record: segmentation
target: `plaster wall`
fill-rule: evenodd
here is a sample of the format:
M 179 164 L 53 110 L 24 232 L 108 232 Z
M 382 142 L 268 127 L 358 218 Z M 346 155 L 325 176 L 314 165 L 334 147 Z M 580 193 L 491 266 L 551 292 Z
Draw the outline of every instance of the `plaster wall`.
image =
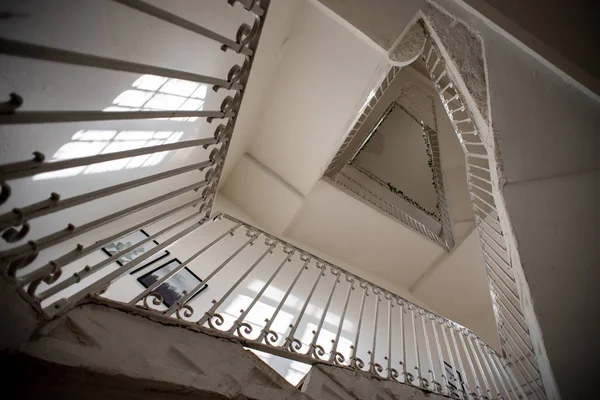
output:
M 248 152 L 261 163 L 306 197 L 324 171 L 329 155 L 334 152 L 347 127 L 371 89 L 369 85 L 381 64 L 386 61 L 384 52 L 357 39 L 356 35 L 311 2 L 303 1 L 298 9 L 290 35 L 285 43 L 285 55 L 271 84 L 269 97 L 257 128 L 257 135 Z

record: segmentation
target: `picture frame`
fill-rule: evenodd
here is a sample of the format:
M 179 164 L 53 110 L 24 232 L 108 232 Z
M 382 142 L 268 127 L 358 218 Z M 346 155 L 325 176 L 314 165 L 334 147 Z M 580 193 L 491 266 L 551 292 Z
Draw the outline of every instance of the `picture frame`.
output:
M 447 382 L 450 387 L 455 390 L 459 390 L 455 384 L 453 383 L 457 381 L 459 382 L 461 386 L 460 390 L 465 391 L 464 385 L 461 373 L 457 369 L 452 367 L 452 365 L 445 361 L 444 362 L 444 366 L 445 370 L 444 372 L 447 378 Z M 454 371 L 456 371 L 457 377 L 456 381 L 454 378 Z
M 164 306 L 170 307 L 196 286 L 204 281 L 186 267 L 184 267 L 154 290 L 162 296 Z M 137 278 L 138 282 L 146 288 L 149 287 L 175 268 L 182 264 L 178 259 L 174 258 L 145 274 Z M 209 286 L 205 284 L 188 300 L 190 301 Z
M 151 236 L 141 228 L 140 230 L 121 237 L 114 241 L 102 247 L 102 251 L 110 257 L 119 252 Z M 156 240 L 152 240 L 139 247 L 134 248 L 133 251 L 124 255 L 115 262 L 120 266 L 123 266 L 132 261 L 140 255 L 150 250 L 159 245 L 159 244 Z M 169 250 L 164 250 L 152 256 L 136 269 L 130 272 L 130 274 L 134 274 L 147 267 L 151 264 L 170 255 Z

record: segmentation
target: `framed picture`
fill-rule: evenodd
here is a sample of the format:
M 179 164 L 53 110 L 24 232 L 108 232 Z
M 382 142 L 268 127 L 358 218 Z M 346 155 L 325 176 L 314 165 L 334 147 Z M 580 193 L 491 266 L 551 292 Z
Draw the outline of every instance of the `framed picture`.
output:
M 461 374 L 457 369 L 453 369 L 452 365 L 444 361 L 445 373 L 448 381 L 448 385 L 452 387 L 455 390 L 459 390 L 456 385 L 455 382 L 459 382 L 461 386 L 460 390 L 465 391 Z M 455 371 L 456 371 L 457 376 L 455 380 L 454 370 Z
M 102 248 L 103 252 L 110 256 L 120 252 L 149 237 L 148 233 L 143 230 L 139 230 L 128 235 L 122 237 L 108 244 Z M 156 240 L 152 240 L 141 246 L 135 248 L 130 252 L 125 254 L 116 261 L 118 265 L 122 266 L 133 260 L 144 253 L 149 251 L 160 244 Z M 149 265 L 169 255 L 169 251 L 164 250 L 152 256 L 144 263 L 133 271 L 129 274 L 133 274 L 145 268 Z
M 168 308 L 200 284 L 202 280 L 190 270 L 186 267 L 184 267 L 156 288 L 155 292 L 159 293 L 162 297 L 164 303 Z M 151 271 L 141 276 L 137 279 L 146 289 L 182 263 L 177 259 L 173 259 Z M 191 300 L 209 286 L 205 284 L 189 299 Z

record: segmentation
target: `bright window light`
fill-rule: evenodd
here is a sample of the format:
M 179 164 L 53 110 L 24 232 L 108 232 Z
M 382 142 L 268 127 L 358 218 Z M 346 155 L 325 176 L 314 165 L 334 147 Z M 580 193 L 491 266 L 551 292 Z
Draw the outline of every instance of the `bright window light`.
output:
M 145 111 L 199 111 L 203 110 L 207 94 L 208 85 L 177 79 L 173 79 L 151 75 L 143 75 L 132 84 L 133 88 L 124 91 L 115 98 L 112 105 L 104 109 L 104 111 L 136 111 L 140 110 Z M 184 121 L 191 122 L 196 121 L 199 117 L 175 117 L 167 119 L 174 121 Z

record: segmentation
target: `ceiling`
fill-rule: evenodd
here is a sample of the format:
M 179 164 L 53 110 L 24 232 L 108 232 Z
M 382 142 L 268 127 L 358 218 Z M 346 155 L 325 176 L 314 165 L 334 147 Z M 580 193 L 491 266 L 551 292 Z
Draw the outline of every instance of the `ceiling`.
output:
M 235 154 L 227 159 L 227 174 L 221 186 L 221 196 L 261 228 L 297 244 L 315 250 L 324 258 L 351 266 L 358 275 L 376 277 L 378 282 L 388 282 L 403 292 L 418 293 L 417 301 L 427 305 L 432 301 L 434 311 L 445 304 L 460 304 L 460 310 L 454 310 L 461 323 L 485 331 L 495 332 L 486 315 L 492 315 L 485 274 L 472 274 L 463 279 L 466 269 L 484 269 L 478 259 L 460 255 L 480 252 L 477 241 L 462 241 L 473 229 L 472 212 L 466 187 L 464 154 L 431 84 L 422 74 L 409 67 L 400 71 L 402 84 L 399 94 L 404 95 L 404 103 L 421 113 L 426 123 L 437 128 L 447 201 L 449 205 L 456 245 L 450 253 L 378 210 L 320 179 L 325 169 L 340 146 L 371 91 L 390 68 L 384 51 L 363 38 L 320 5 L 307 0 L 298 0 L 292 6 L 273 2 L 271 12 L 288 16 L 286 26 L 265 27 L 266 43 L 271 46 L 264 53 L 259 46 L 255 65 L 268 67 L 268 76 L 260 74 L 253 91 L 251 76 L 238 123 L 248 103 L 252 110 L 260 110 L 251 129 L 244 125 L 239 138 L 237 128 L 234 134 Z M 442 273 L 456 274 L 458 281 L 448 285 L 440 278 Z M 284 34 L 285 38 L 275 41 L 272 37 Z

